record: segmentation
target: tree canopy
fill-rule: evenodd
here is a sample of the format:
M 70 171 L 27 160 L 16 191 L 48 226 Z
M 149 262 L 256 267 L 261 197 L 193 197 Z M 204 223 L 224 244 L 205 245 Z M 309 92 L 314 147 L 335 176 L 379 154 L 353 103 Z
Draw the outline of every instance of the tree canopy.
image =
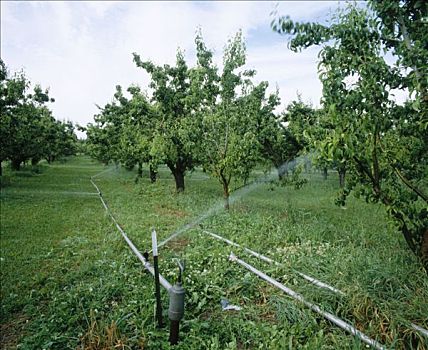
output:
M 152 79 L 150 85 L 153 90 L 153 97 L 151 101 L 155 102 L 160 114 L 160 120 L 155 126 L 152 152 L 156 158 L 163 161 L 171 171 L 175 179 L 177 193 L 185 190 L 184 178 L 186 171 L 192 170 L 198 162 L 195 151 L 196 145 L 200 137 L 197 118 L 195 111 L 201 101 L 199 94 L 192 88 L 190 69 L 186 63 L 182 51 L 177 51 L 176 63 L 174 67 L 168 65 L 158 66 L 149 61 L 142 61 L 139 55 L 134 53 L 134 60 L 137 66 L 142 68 L 150 74 Z
M 50 162 L 60 157 L 74 154 L 77 140 L 72 122 L 57 121 L 46 104 L 55 100 L 49 97 L 48 89 L 44 90 L 37 84 L 31 91 L 31 84 L 23 71 L 15 73 L 11 76 L 4 62 L 0 59 L 0 162 L 10 160 L 13 169 L 19 170 L 22 163 L 29 160 L 35 165 L 43 158 Z
M 423 23 L 426 19 L 426 4 L 422 1 L 369 1 L 370 9 L 363 9 L 351 4 L 334 15 L 329 26 L 313 23 L 296 23 L 287 17 L 279 17 L 271 23 L 274 30 L 289 37 L 289 47 L 296 51 L 315 45 L 322 45 L 320 52 L 319 73 L 323 88 L 323 103 L 326 119 L 331 125 L 322 139 L 314 140 L 313 144 L 322 158 L 346 164 L 350 178 L 342 194 L 342 202 L 352 190 L 369 201 L 382 203 L 397 224 L 411 250 L 423 259 L 426 269 L 428 261 L 427 161 L 428 151 L 427 85 L 428 33 Z M 398 104 L 392 96 L 397 89 L 410 93 L 407 101 L 403 105 Z M 393 60 L 386 58 L 392 54 Z
M 306 129 L 319 120 L 319 112 L 299 99 L 289 104 L 284 114 L 275 112 L 280 103 L 278 91 L 268 94 L 268 81 L 255 82 L 256 71 L 246 67 L 246 50 L 241 31 L 229 40 L 223 52 L 223 64 L 221 70 L 214 64 L 212 51 L 207 48 L 199 30 L 195 37 L 196 53 L 196 64 L 192 68 L 187 64 L 183 52 L 178 49 L 175 65 L 160 65 L 144 60 L 137 54 L 133 54 L 134 62 L 150 75 L 151 97 L 141 92 L 140 87 L 132 86 L 128 89 L 131 98 L 125 97 L 122 88 L 118 86 L 112 102 L 103 107 L 95 117 L 95 124 L 88 125 L 88 140 L 93 156 L 106 163 L 110 161 L 119 162 L 131 169 L 138 163 L 141 175 L 143 162 L 149 164 L 153 182 L 158 165 L 165 164 L 174 176 L 177 193 L 183 191 L 185 174 L 199 165 L 221 184 L 225 201 L 225 208 L 229 208 L 229 197 L 234 188 L 246 183 L 252 170 L 259 164 L 270 164 L 277 168 L 280 178 L 284 176 L 287 165 L 310 146 L 304 134 Z

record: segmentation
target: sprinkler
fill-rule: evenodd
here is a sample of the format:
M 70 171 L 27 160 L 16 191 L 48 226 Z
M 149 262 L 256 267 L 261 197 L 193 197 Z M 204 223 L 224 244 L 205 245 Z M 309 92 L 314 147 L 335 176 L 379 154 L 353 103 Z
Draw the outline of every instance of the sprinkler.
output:
M 172 286 L 169 290 L 169 309 L 168 314 L 170 321 L 170 335 L 169 340 L 171 345 L 177 345 L 179 338 L 179 321 L 183 318 L 184 314 L 184 306 L 185 290 L 182 286 L 182 274 L 184 270 L 184 265 L 177 258 L 177 262 L 179 269 L 177 283 Z

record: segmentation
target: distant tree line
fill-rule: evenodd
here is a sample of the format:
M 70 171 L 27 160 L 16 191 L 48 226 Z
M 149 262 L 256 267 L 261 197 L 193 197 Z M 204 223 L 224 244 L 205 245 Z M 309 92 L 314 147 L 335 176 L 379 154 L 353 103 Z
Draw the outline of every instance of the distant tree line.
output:
M 74 127 L 72 123 L 59 121 L 54 118 L 51 111 L 46 104 L 55 100 L 49 97 L 48 89 L 44 90 L 37 84 L 31 90 L 31 83 L 26 77 L 23 71 L 10 75 L 4 62 L 0 58 L 0 162 L 9 161 L 13 170 L 19 170 L 23 163 L 29 161 L 35 166 L 42 159 L 52 162 L 60 157 L 75 154 L 77 138 L 74 132 Z M 0 165 L 0 176 L 3 170 Z

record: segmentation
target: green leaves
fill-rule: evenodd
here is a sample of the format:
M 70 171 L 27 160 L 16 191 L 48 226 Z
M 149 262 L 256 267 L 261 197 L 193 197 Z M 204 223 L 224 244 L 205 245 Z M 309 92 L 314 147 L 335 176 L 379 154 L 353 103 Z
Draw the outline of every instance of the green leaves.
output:
M 279 103 L 278 93 L 266 97 L 267 82 L 262 82 L 256 86 L 251 79 L 256 75 L 254 70 L 239 71 L 245 63 L 245 47 L 240 31 L 236 36 L 228 42 L 224 54 L 224 68 L 220 75 L 214 77 L 212 81 L 218 81 L 218 95 L 212 99 L 217 102 L 202 117 L 203 136 L 201 158 L 203 167 L 213 176 L 218 179 L 223 188 L 223 193 L 225 200 L 225 207 L 228 208 L 228 200 L 231 190 L 232 182 L 242 181 L 246 183 L 253 168 L 264 156 L 264 149 L 267 153 L 268 146 L 276 142 L 276 138 L 280 129 L 273 111 Z
M 306 134 L 318 155 L 318 159 L 337 164 L 346 164 L 352 187 L 358 183 L 367 201 L 381 202 L 389 208 L 390 214 L 404 235 L 409 246 L 416 254 L 421 254 L 422 237 L 428 226 L 428 221 L 416 221 L 427 202 L 423 189 L 426 185 L 428 138 L 426 132 L 427 106 L 427 80 L 421 78 L 427 70 L 428 49 L 420 44 L 428 41 L 427 33 L 418 22 L 424 15 L 425 6 L 418 2 L 401 2 L 390 0 L 369 2 L 373 12 L 369 12 L 352 5 L 337 12 L 328 28 L 317 24 L 295 23 L 288 18 L 280 18 L 272 25 L 275 31 L 290 36 L 289 45 L 293 51 L 313 45 L 324 44 L 320 51 L 319 71 L 323 89 L 323 103 L 325 111 L 319 121 L 320 130 L 313 129 Z M 412 98 L 402 106 L 398 106 L 390 97 L 393 88 L 408 89 Z M 384 52 L 396 55 L 397 61 L 392 64 L 386 62 Z M 341 204 L 351 191 L 344 191 L 340 200 Z M 353 84 L 348 83 L 353 77 Z
M 143 62 L 138 55 L 134 54 L 134 60 L 138 66 L 144 69 L 150 74 L 152 79 L 150 87 L 154 90 L 152 100 L 156 105 L 160 118 L 152 126 L 151 132 L 157 135 L 154 143 L 150 149 L 151 156 L 155 159 L 162 159 L 168 166 L 173 174 L 183 178 L 186 171 L 191 170 L 198 163 L 197 152 L 194 151 L 199 139 L 200 132 L 198 119 L 200 118 L 198 113 L 209 100 L 206 94 L 200 93 L 203 82 L 207 82 L 207 86 L 211 86 L 212 79 L 205 79 L 211 72 L 209 68 L 212 54 L 206 49 L 201 37 L 197 36 L 196 41 L 200 66 L 195 69 L 190 69 L 185 61 L 183 52 L 177 50 L 176 63 L 174 67 L 167 65 L 157 66 L 148 61 Z M 184 191 L 184 182 L 176 182 L 177 191 Z
M 0 161 L 10 160 L 14 169 L 18 171 L 21 163 L 31 159 L 33 165 L 37 164 L 42 158 L 46 158 L 49 162 L 59 157 L 74 154 L 76 147 L 77 138 L 74 132 L 74 125 L 70 122 L 62 122 L 55 120 L 51 112 L 45 104 L 54 101 L 49 95 L 48 89 L 44 90 L 37 84 L 31 92 L 31 84 L 23 72 L 19 72 L 10 77 L 5 64 L 0 59 L 0 110 L 1 114 L 0 125 Z
M 297 23 L 292 21 L 289 16 L 281 17 L 275 19 L 271 22 L 271 26 L 274 31 L 281 34 L 290 35 L 291 39 L 288 44 L 290 49 L 296 52 L 313 45 L 318 45 L 321 43 L 329 40 L 331 36 L 329 28 L 316 23 Z

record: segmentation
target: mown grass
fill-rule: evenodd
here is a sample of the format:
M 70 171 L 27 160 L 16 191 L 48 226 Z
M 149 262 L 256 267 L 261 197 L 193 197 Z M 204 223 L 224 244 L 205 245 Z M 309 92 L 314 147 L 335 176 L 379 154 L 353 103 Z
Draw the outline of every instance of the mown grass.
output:
M 428 329 L 428 278 L 406 247 L 403 239 L 387 221 L 382 208 L 351 198 L 345 210 L 333 205 L 338 180 L 332 174 L 326 182 L 317 174 L 306 174 L 310 181 L 300 190 L 261 184 L 234 202 L 229 212 L 221 211 L 221 187 L 198 170 L 186 177 L 186 193 L 175 195 L 172 177 L 166 169 L 161 169 L 159 181 L 151 185 L 146 176 L 135 185 L 135 173 L 113 166 L 106 168 L 85 157 L 78 157 L 65 163 L 41 166 L 38 172 L 6 173 L 7 185 L 1 191 L 1 318 L 2 348 L 39 349 L 137 349 L 168 349 L 168 329 L 156 329 L 154 319 L 154 293 L 153 280 L 128 248 L 106 214 L 88 178 L 106 169 L 95 180 L 115 217 L 141 252 L 150 249 L 150 229 L 154 226 L 161 241 L 177 230 L 209 213 L 201 223 L 203 227 L 281 262 L 282 266 L 271 266 L 235 248 L 234 252 L 246 261 L 287 285 L 324 309 L 338 315 L 388 347 L 426 349 L 428 340 L 405 324 L 410 321 Z M 173 258 L 185 259 L 186 314 L 181 326 L 181 341 L 176 349 L 332 349 L 365 348 L 365 344 L 331 324 L 228 259 L 231 247 L 204 235 L 197 224 L 161 248 L 161 273 L 173 283 L 178 272 Z M 296 274 L 295 270 L 311 275 L 342 290 L 347 296 L 338 296 L 309 284 Z M 221 311 L 220 298 L 226 298 L 242 307 L 242 311 Z M 166 292 L 161 291 L 166 319 L 168 300 Z

